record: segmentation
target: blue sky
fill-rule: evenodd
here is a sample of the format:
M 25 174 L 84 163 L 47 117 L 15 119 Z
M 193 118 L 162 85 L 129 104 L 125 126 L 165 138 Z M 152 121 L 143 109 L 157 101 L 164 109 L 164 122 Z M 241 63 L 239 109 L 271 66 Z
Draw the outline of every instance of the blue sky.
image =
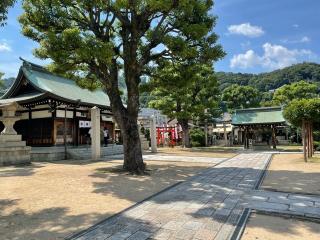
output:
M 316 62 L 320 63 L 320 33 L 319 29 L 320 17 L 320 1 L 314 0 L 216 0 L 212 13 L 219 17 L 215 31 L 220 37 L 219 41 L 227 52 L 227 56 L 222 60 L 215 64 L 215 71 L 245 72 L 254 73 L 265 72 L 288 66 L 292 64 L 307 61 Z M 5 73 L 7 77 L 15 77 L 21 63 L 19 59 L 20 56 L 36 63 L 43 64 L 47 63 L 33 57 L 32 50 L 38 45 L 30 40 L 22 36 L 17 18 L 22 12 L 19 2 L 14 8 L 10 9 L 8 22 L 7 26 L 0 28 L 0 71 Z

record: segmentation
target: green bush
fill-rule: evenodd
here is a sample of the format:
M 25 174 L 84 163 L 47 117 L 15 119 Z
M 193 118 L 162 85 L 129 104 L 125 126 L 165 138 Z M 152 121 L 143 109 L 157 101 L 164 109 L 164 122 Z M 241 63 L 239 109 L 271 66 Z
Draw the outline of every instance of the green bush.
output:
M 320 141 L 314 141 L 314 148 L 316 151 L 320 151 Z
M 205 134 L 203 130 L 199 129 L 193 129 L 191 130 L 190 131 L 190 135 L 192 147 L 198 147 L 205 146 Z

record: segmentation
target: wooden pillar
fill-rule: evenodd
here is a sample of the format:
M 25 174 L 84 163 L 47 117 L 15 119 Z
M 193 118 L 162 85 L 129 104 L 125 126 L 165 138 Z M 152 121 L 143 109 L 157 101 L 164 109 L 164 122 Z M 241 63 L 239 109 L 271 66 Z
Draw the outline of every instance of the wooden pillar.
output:
M 248 132 L 247 127 L 245 127 L 244 132 L 244 149 L 248 149 L 249 148 L 248 143 L 248 138 L 247 140 L 248 136 Z
M 275 126 L 271 126 L 272 130 L 272 143 L 273 149 L 276 149 L 276 137 Z

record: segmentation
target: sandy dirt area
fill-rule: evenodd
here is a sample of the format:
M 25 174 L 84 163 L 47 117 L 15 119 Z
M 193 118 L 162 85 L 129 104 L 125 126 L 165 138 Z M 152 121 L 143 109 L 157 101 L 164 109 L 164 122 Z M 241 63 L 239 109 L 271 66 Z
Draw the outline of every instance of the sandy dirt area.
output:
M 279 154 L 274 156 L 270 165 L 268 171 L 261 187 L 263 189 L 282 191 L 289 192 L 294 192 L 314 194 L 320 194 L 320 156 L 315 154 L 316 158 L 307 163 L 304 162 L 302 154 Z
M 159 154 L 164 155 L 170 155 L 189 156 L 209 157 L 216 158 L 229 158 L 233 157 L 238 154 L 231 151 L 225 150 L 227 151 L 208 151 L 208 152 L 200 150 L 199 151 L 194 149 L 185 149 L 178 147 L 174 147 L 176 148 L 159 148 L 157 149 Z
M 65 161 L 53 163 L 34 163 L 30 166 L 18 167 L 0 167 L 0 239 L 47 240 L 62 239 L 66 236 L 84 229 L 100 221 L 165 188 L 189 177 L 210 166 L 208 163 L 149 162 L 150 176 L 134 176 L 118 171 L 121 167 L 122 161 L 116 161 L 109 162 L 101 162 Z
M 301 220 L 276 216 L 271 216 L 259 214 L 252 214 L 250 217 L 241 239 L 242 240 L 320 240 L 320 224 L 313 222 Z

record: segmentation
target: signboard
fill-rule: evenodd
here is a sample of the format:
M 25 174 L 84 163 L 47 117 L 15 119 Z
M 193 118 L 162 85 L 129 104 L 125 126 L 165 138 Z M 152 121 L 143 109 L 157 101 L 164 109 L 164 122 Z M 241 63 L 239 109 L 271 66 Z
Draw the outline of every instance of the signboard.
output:
M 91 121 L 86 121 L 80 120 L 79 123 L 79 128 L 91 128 Z

